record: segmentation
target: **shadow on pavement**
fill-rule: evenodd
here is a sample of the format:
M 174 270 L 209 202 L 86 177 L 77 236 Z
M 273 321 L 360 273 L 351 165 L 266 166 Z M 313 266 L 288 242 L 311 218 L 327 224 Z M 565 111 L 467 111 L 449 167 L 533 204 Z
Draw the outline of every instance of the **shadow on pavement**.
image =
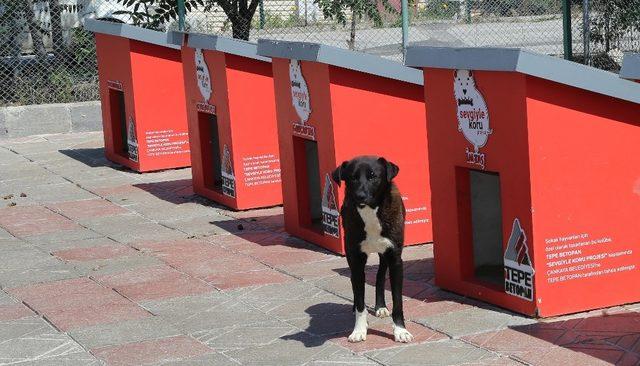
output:
M 105 157 L 105 153 L 104 148 L 81 148 L 79 149 L 67 149 L 59 150 L 59 152 L 75 160 L 85 164 L 89 167 L 101 167 L 106 166 L 113 167 L 117 169 L 126 169 L 118 164 L 114 163 L 110 161 Z
M 198 196 L 194 193 L 191 179 L 183 179 L 179 180 L 174 180 L 157 182 L 133 184 L 133 186 L 149 193 L 160 199 L 170 203 L 178 205 L 188 202 L 196 202 L 201 204 L 218 208 L 222 207 L 202 197 Z
M 347 336 L 354 326 L 354 318 L 351 305 L 334 303 L 320 303 L 308 307 L 305 311 L 310 317 L 309 323 L 306 329 L 303 331 L 281 337 L 284 340 L 295 340 L 301 342 L 308 348 L 321 346 L 331 338 Z
M 543 362 L 548 364 L 558 357 L 553 350 L 560 347 L 596 358 L 615 365 L 640 365 L 640 314 L 632 311 L 621 310 L 610 314 L 605 313 L 601 315 L 583 318 L 573 318 L 569 317 L 561 318 L 556 321 L 550 319 L 534 324 L 510 327 L 510 329 L 522 333 L 522 337 L 516 336 L 513 340 L 514 344 L 522 344 L 523 352 L 529 352 L 522 355 L 525 361 L 533 363 Z M 539 339 L 544 342 L 537 342 L 530 337 Z M 532 356 L 536 359 L 526 359 Z M 577 359 L 576 364 L 581 363 Z

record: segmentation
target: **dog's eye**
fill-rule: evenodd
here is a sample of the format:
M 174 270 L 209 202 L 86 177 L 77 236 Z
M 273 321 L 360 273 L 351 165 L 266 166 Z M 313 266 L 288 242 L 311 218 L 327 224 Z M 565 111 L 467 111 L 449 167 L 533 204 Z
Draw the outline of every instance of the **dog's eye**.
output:
M 367 178 L 368 180 L 372 180 L 372 179 L 376 178 L 375 174 L 371 171 L 367 173 Z

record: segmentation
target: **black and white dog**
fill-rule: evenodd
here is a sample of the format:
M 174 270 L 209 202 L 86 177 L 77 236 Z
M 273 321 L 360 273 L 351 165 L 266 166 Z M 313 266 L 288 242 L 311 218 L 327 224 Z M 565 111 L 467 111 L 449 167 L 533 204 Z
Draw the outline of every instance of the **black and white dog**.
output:
M 332 177 L 336 183 L 345 182 L 345 198 L 341 209 L 342 223 L 344 230 L 347 261 L 351 271 L 351 280 L 354 297 L 355 327 L 348 339 L 352 343 L 366 340 L 367 330 L 367 311 L 365 307 L 365 267 L 369 254 L 378 253 L 380 261 L 376 279 L 376 297 L 375 312 L 378 317 L 389 317 L 384 295 L 386 273 L 389 268 L 393 303 L 392 317 L 394 337 L 396 342 L 410 342 L 414 337 L 405 329 L 402 300 L 403 266 L 401 255 L 403 246 L 405 209 L 400 192 L 392 180 L 399 172 L 398 166 L 381 157 L 362 156 L 344 162 L 333 172 Z

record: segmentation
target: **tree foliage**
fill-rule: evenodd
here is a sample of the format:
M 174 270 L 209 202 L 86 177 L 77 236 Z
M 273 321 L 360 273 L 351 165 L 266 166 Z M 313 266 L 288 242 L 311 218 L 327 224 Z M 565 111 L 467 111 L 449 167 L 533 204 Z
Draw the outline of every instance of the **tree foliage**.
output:
M 371 20 L 377 26 L 383 26 L 383 20 L 379 5 L 380 5 L 388 12 L 394 14 L 399 14 L 399 11 L 394 8 L 389 2 L 389 0 L 314 0 L 314 3 L 318 5 L 322 12 L 325 18 L 335 20 L 341 24 L 346 25 L 350 13 L 353 18 L 360 19 L 365 17 Z
M 260 0 L 184 0 L 185 6 L 185 11 L 187 14 L 198 9 L 209 11 L 215 6 L 220 6 L 231 23 L 232 29 L 233 37 L 248 40 L 250 33 L 251 21 L 258 7 Z M 168 22 L 175 21 L 178 17 L 178 5 L 177 0 L 116 0 L 120 3 L 132 9 L 115 12 L 115 14 L 125 14 L 131 16 L 133 23 L 142 26 L 155 29 L 162 29 Z
M 591 4 L 590 37 L 593 42 L 603 45 L 606 52 L 623 41 L 626 36 L 629 36 L 630 32 L 636 32 L 640 31 L 640 0 L 592 0 Z
M 373 22 L 375 26 L 380 27 L 383 25 L 383 19 L 381 9 L 391 14 L 399 15 L 401 13 L 390 4 L 389 0 L 314 0 L 314 2 L 321 10 L 325 18 L 332 19 L 345 26 L 350 14 L 351 26 L 351 32 L 348 44 L 350 49 L 355 48 L 356 21 L 365 17 Z

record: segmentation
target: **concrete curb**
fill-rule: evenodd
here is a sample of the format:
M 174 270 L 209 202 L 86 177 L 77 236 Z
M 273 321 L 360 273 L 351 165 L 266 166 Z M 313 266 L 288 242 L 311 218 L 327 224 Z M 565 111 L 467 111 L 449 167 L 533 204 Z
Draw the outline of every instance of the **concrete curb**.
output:
M 33 135 L 78 132 L 98 131 L 102 130 L 102 117 L 99 101 L 58 104 L 49 104 L 7 107 L 0 108 L 0 139 L 23 137 Z

